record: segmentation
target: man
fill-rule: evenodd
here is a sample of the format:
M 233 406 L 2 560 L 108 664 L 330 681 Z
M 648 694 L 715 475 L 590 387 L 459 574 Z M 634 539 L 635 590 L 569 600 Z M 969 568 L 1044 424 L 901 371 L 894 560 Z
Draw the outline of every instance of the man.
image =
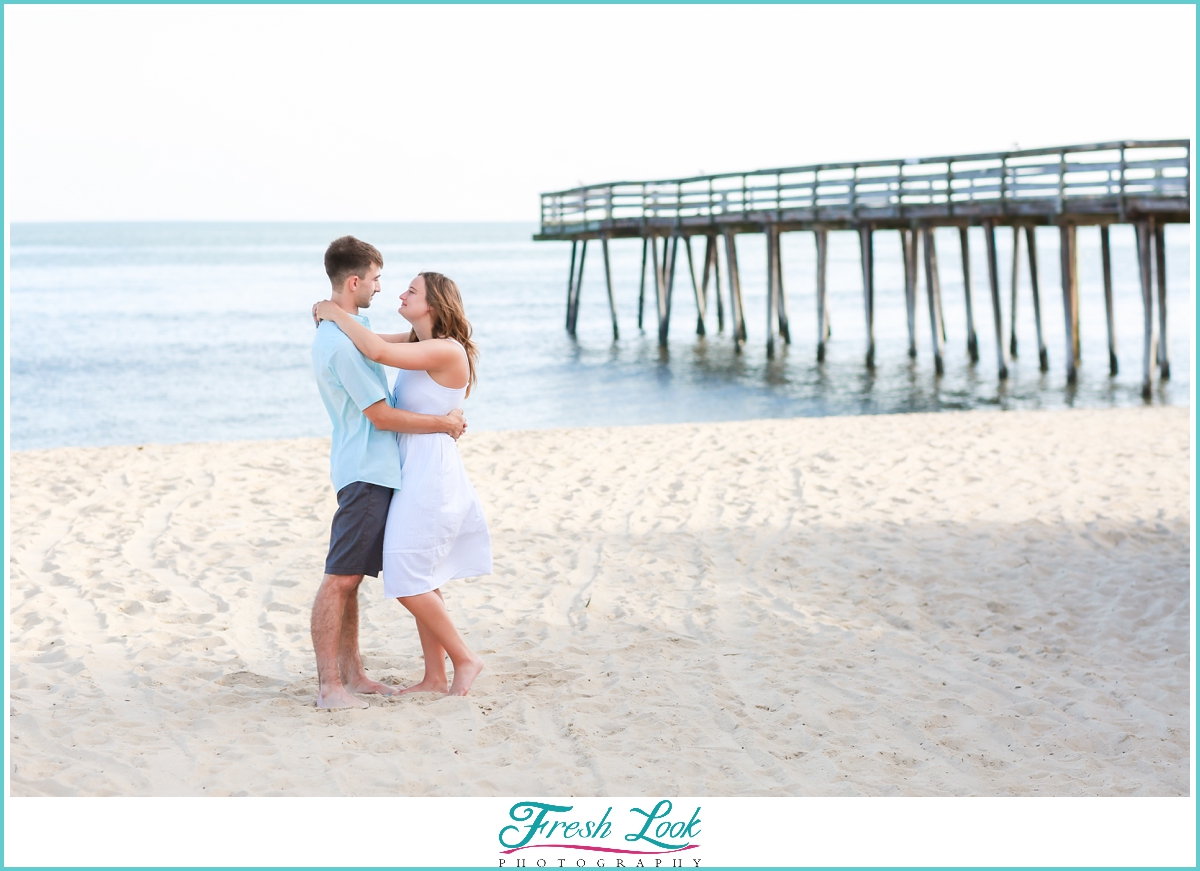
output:
M 313 605 L 311 629 L 319 679 L 318 708 L 369 707 L 353 693 L 391 694 L 399 689 L 368 679 L 363 668 L 358 643 L 358 589 L 365 575 L 377 576 L 381 570 L 384 529 L 393 490 L 401 486 L 401 466 L 394 433 L 448 433 L 456 440 L 466 427 L 459 409 L 446 416 L 422 415 L 390 407 L 385 370 L 377 363 L 367 360 L 333 322 L 320 322 L 311 355 L 319 391 L 332 422 L 331 477 L 338 497 L 338 508 L 334 516 L 324 577 Z M 348 235 L 332 242 L 325 253 L 325 268 L 332 285 L 331 301 L 369 328 L 368 318 L 357 315 L 379 291 L 383 257 L 375 247 Z

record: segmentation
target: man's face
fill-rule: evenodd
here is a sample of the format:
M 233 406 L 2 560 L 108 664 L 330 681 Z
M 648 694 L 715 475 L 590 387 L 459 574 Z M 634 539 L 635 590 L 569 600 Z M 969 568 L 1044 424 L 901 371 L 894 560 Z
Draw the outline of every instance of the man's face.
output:
M 355 304 L 360 308 L 366 308 L 370 306 L 372 298 L 381 291 L 381 267 L 373 263 L 363 277 L 355 276 L 351 278 L 352 288 Z

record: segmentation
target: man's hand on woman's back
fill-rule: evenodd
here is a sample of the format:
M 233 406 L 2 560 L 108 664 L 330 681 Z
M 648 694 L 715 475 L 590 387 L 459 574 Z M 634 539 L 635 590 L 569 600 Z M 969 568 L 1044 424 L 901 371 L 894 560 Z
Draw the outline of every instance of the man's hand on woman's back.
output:
M 447 432 L 453 439 L 457 440 L 465 431 L 467 425 L 461 409 L 455 409 L 445 416 L 448 428 Z

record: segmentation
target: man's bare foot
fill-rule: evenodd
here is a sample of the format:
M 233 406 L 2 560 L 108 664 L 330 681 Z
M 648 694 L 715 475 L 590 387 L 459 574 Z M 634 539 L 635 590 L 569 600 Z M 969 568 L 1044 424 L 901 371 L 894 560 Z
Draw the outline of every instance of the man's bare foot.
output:
M 321 709 L 368 708 L 370 704 L 354 696 L 341 687 L 319 690 L 316 706 Z
M 380 694 L 386 696 L 396 695 L 401 688 L 395 685 L 381 683 L 368 678 L 364 675 L 352 681 L 345 681 L 343 685 L 348 692 L 363 694 Z
M 412 693 L 426 692 L 444 694 L 448 692 L 448 685 L 444 676 L 440 681 L 435 679 L 425 678 L 419 683 L 400 689 L 395 695 L 402 695 Z
M 455 664 L 453 681 L 447 693 L 451 696 L 465 696 L 476 678 L 483 669 L 483 660 L 474 656 L 471 660 L 461 666 Z

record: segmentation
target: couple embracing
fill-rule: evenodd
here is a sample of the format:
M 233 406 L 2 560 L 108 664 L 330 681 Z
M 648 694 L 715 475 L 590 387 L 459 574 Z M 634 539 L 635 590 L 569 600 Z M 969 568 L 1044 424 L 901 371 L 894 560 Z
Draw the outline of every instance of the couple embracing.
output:
M 482 509 L 454 444 L 467 426 L 458 407 L 475 382 L 476 351 L 457 286 L 440 273 L 422 272 L 401 295 L 399 312 L 413 328 L 406 334 L 376 334 L 360 313 L 379 291 L 383 259 L 377 248 L 348 235 L 332 242 L 325 253 L 325 268 L 332 285 L 331 298 L 312 307 L 317 330 L 311 356 L 320 394 L 332 422 L 331 476 L 337 495 L 325 573 L 313 606 L 311 628 L 319 679 L 318 708 L 369 707 L 357 694 L 398 695 L 415 691 L 465 695 L 484 664 L 462 639 L 449 616 L 439 587 L 447 580 L 491 573 L 491 541 Z M 415 618 L 426 667 L 420 683 L 402 689 L 367 678 L 358 645 L 358 589 L 365 575 L 378 576 L 382 570 L 385 596 L 397 599 Z M 391 393 L 381 363 L 400 370 Z M 445 659 L 448 654 L 453 665 L 453 682 L 448 686 Z

